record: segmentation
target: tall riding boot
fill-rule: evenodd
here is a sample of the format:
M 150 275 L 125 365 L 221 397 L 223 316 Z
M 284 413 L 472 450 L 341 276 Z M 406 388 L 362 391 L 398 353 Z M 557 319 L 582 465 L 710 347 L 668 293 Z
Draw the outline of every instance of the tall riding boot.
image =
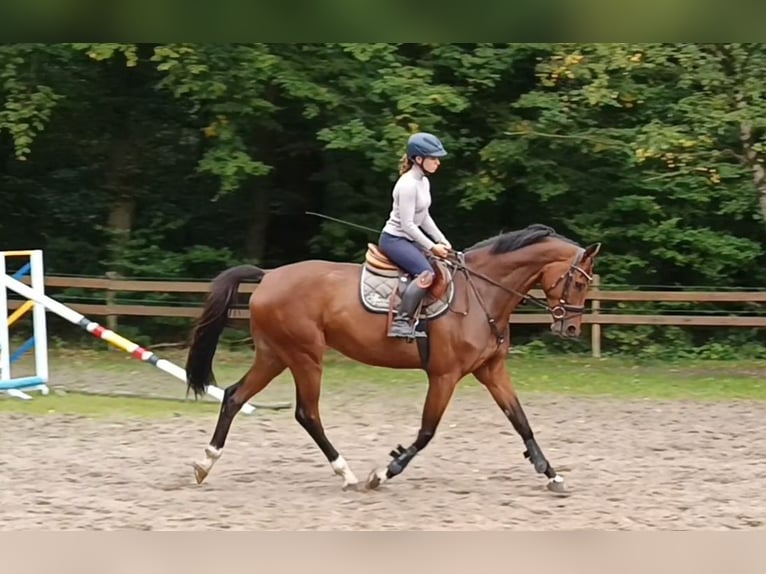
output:
M 392 322 L 388 337 L 409 338 L 425 335 L 418 333 L 413 333 L 413 325 L 417 309 L 427 292 L 433 279 L 433 274 L 425 272 L 409 283 L 402 295 L 400 304 L 395 317 Z

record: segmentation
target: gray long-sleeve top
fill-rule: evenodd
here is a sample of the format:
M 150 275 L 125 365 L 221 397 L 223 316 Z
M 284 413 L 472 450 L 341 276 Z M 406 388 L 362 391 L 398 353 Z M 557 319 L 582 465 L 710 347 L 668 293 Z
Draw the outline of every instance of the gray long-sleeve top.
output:
M 421 168 L 414 164 L 411 169 L 400 176 L 395 185 L 392 193 L 393 201 L 392 209 L 383 231 L 392 235 L 409 238 L 429 251 L 436 242 L 440 242 L 446 239 L 429 214 L 429 208 L 431 204 L 430 183 Z

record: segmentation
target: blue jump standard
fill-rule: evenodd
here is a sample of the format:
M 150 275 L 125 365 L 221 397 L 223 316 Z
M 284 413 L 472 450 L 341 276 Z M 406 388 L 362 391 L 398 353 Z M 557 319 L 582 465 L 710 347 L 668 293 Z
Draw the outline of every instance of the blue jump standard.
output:
M 12 364 L 19 360 L 23 355 L 35 346 L 35 341 L 34 336 L 30 338 L 17 349 L 10 358 L 10 363 Z
M 20 359 L 23 355 L 34 347 L 35 342 L 33 336 L 24 343 L 10 358 L 10 362 L 14 363 Z M 15 272 L 12 277 L 17 280 L 21 280 L 24 276 L 28 275 L 31 269 L 31 263 L 28 262 Z M 4 387 L 0 386 L 0 390 Z
M 32 376 L 34 377 L 22 377 L 6 381 L 0 381 L 0 391 L 14 389 L 22 389 L 46 384 L 44 380 L 40 377 Z
M 30 272 L 31 268 L 31 264 L 28 262 L 12 275 L 13 278 L 17 280 L 21 280 L 21 278 L 25 276 Z
M 6 381 L 0 381 L 0 391 L 15 389 L 21 389 L 39 386 L 47 383 L 42 378 L 34 376 L 29 377 L 22 377 Z M 21 356 L 34 347 L 34 336 L 29 339 L 14 353 L 10 359 L 11 364 L 15 362 L 22 357 Z M 31 267 L 31 263 L 27 263 L 12 275 L 14 279 L 18 280 L 30 273 Z

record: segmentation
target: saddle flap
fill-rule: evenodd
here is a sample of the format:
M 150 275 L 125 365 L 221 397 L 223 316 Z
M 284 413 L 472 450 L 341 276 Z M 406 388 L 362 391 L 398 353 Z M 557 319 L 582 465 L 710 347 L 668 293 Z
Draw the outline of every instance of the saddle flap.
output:
M 434 279 L 429 289 L 429 293 L 436 299 L 440 299 L 446 291 L 451 281 L 451 274 L 447 265 L 442 261 L 434 259 L 431 263 L 434 265 L 435 273 Z
M 376 313 L 388 313 L 394 301 L 399 295 L 400 289 L 408 280 L 407 276 L 400 270 L 383 270 L 364 263 L 362 267 L 360 282 L 360 295 L 362 303 L 367 310 Z M 455 288 L 451 273 L 446 265 L 440 262 L 436 264 L 439 269 L 425 298 L 419 315 L 420 319 L 432 319 L 441 315 L 446 311 L 454 296 Z

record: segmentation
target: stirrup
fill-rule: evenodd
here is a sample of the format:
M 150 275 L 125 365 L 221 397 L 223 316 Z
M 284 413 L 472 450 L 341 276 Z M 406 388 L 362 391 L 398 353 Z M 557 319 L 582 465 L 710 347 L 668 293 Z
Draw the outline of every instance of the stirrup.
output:
M 400 319 L 397 323 L 396 318 L 392 323 L 387 335 L 391 338 L 402 338 L 410 340 L 417 338 L 423 338 L 427 336 L 425 332 L 419 331 L 417 330 L 418 320 L 412 325 L 405 319 Z

